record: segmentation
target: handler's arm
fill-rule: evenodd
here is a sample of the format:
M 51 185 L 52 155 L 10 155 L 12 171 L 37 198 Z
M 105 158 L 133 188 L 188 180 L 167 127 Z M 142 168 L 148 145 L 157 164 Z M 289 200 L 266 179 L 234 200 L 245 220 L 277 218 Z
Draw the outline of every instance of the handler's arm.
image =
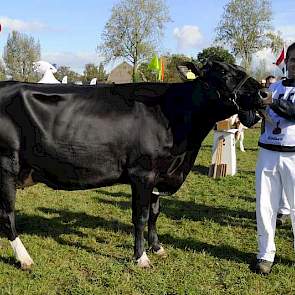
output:
M 272 104 L 270 105 L 271 109 L 275 112 L 280 116 L 288 120 L 295 122 L 295 104 L 291 101 L 283 100 L 282 98 L 281 100 L 277 99 L 279 100 L 274 100 Z

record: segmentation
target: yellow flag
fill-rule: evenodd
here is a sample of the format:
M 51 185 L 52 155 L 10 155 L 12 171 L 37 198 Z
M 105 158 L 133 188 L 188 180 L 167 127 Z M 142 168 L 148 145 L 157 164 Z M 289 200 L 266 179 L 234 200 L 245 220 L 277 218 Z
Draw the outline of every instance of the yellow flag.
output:
M 188 70 L 188 72 L 186 74 L 186 78 L 189 80 L 194 80 L 196 77 L 194 73 L 190 70 Z

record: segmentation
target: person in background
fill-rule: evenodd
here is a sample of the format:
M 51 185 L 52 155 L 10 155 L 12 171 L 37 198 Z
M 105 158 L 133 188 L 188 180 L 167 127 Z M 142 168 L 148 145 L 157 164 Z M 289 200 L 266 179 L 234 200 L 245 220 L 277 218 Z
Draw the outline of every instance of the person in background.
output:
M 287 79 L 277 81 L 270 86 L 271 94 L 263 101 L 266 106 L 261 135 L 258 144 L 260 147 L 256 168 L 256 213 L 258 248 L 258 252 L 255 265 L 255 271 L 260 274 L 269 274 L 272 268 L 276 252 L 275 241 L 274 243 L 276 224 L 276 219 L 283 193 L 285 194 L 290 206 L 290 214 L 294 237 L 295 235 L 295 174 L 294 170 L 295 164 L 295 42 L 287 48 L 285 63 L 287 68 Z M 240 120 L 245 126 L 250 127 L 256 122 L 256 114 L 252 111 L 240 111 L 239 116 Z
M 277 218 L 277 222 L 276 220 L 277 226 L 281 226 L 287 223 L 289 219 L 290 213 L 290 206 L 289 206 L 287 198 L 284 192 L 283 191 L 282 196 L 280 203 L 280 207 L 278 211 Z M 275 77 L 273 75 L 269 75 L 269 76 L 265 78 L 266 84 L 265 82 L 265 87 L 269 88 L 271 85 L 277 81 Z M 286 78 L 285 76 L 284 79 Z
M 275 77 L 276 76 L 270 75 L 266 77 L 265 80 L 265 87 L 268 88 L 269 88 L 269 86 L 277 81 Z

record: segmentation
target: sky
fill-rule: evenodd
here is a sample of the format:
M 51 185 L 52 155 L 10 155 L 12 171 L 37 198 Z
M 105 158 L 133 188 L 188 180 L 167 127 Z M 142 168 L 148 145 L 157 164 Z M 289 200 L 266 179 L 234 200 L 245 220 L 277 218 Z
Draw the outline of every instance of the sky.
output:
M 81 1 L 57 0 L 20 0 L 6 1 L 2 0 L 0 8 L 0 21 L 2 28 L 0 35 L 0 56 L 2 56 L 8 35 L 13 29 L 33 37 L 41 43 L 41 59 L 59 65 L 68 66 L 82 74 L 85 63 L 93 63 L 98 65 L 103 58 L 98 53 L 96 49 L 105 25 L 111 15 L 111 10 L 114 4 L 118 3 L 118 0 L 85 0 Z M 166 0 L 172 21 L 165 26 L 163 39 L 160 44 L 160 53 L 179 53 L 195 57 L 203 49 L 212 45 L 215 35 L 215 29 L 221 19 L 227 0 Z M 284 39 L 289 43 L 295 40 L 295 9 L 294 0 L 273 0 L 272 3 L 274 31 L 280 31 Z M 270 50 L 264 50 L 256 55 L 255 59 L 265 59 L 271 68 L 275 58 Z M 109 64 L 107 70 L 112 68 L 115 64 Z

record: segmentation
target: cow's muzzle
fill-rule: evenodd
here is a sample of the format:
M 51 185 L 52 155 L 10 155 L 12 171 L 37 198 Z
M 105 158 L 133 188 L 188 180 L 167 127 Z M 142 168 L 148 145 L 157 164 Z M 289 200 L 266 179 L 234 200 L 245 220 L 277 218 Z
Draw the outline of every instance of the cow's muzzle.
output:
M 272 95 L 271 91 L 267 90 L 269 89 L 263 88 L 258 91 L 258 95 L 260 98 L 259 106 L 262 108 L 263 108 L 268 105 L 272 103 Z

